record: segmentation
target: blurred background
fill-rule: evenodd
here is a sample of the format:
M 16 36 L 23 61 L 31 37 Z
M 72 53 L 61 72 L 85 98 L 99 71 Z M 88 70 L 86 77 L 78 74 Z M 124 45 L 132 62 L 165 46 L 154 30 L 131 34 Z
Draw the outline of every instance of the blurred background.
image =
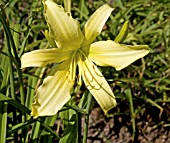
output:
M 88 139 L 88 143 L 126 143 L 134 141 L 136 143 L 170 143 L 170 0 L 87 0 L 72 0 L 72 16 L 78 20 L 82 27 L 93 12 L 103 4 L 108 3 L 115 8 L 103 29 L 101 35 L 97 37 L 97 41 L 102 40 L 115 39 L 124 23 L 124 22 L 129 21 L 129 29 L 127 37 L 121 44 L 138 45 L 147 44 L 150 48 L 150 53 L 146 56 L 121 71 L 116 71 L 114 68 L 108 67 L 103 68 L 99 67 L 105 77 L 110 85 L 116 97 L 118 105 L 109 112 L 110 116 L 106 117 L 97 103 L 93 100 L 89 121 Z M 0 2 L 6 14 L 14 39 L 15 44 L 18 52 L 19 57 L 25 52 L 41 48 L 46 48 L 47 42 L 43 33 L 44 30 L 48 29 L 43 14 L 43 9 L 41 1 L 35 0 L 4 0 Z M 37 87 L 37 82 L 41 82 L 38 77 L 43 79 L 51 65 L 43 69 L 37 68 L 28 68 L 23 71 L 23 81 L 26 96 L 34 96 L 34 91 Z M 0 85 L 2 86 L 3 77 L 4 75 L 2 65 L 2 57 L 6 44 L 6 39 L 2 25 L 0 22 Z M 15 124 L 11 115 L 14 107 L 10 105 L 8 107 L 8 120 L 7 132 Z M 82 86 L 81 90 L 77 92 L 75 87 L 76 97 L 77 102 L 86 90 L 86 88 Z M 16 74 L 14 71 L 15 85 L 19 85 Z M 13 142 L 9 133 L 7 142 Z M 52 128 L 56 130 L 59 119 Z M 54 0 L 63 5 L 63 0 Z M 14 92 L 17 96 L 19 93 L 19 88 Z M 19 118 L 20 113 L 16 113 L 16 118 Z M 26 106 L 31 109 L 31 104 Z M 15 100 L 20 101 L 19 96 Z

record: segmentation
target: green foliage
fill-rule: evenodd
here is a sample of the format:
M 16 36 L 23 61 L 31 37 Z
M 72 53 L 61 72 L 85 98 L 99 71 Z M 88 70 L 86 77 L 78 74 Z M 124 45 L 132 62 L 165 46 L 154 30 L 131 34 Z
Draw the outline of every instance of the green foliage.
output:
M 40 1 L 34 1 L 30 0 L 22 2 L 15 0 L 8 1 L 4 0 L 0 6 L 0 66 L 0 143 L 11 142 L 35 142 L 48 143 L 56 141 L 64 142 L 68 142 L 67 140 L 81 141 L 85 143 L 87 141 L 88 123 L 92 96 L 82 89 L 83 97 L 77 106 L 73 101 L 79 101 L 79 98 L 69 101 L 75 105 L 70 104 L 66 105 L 58 114 L 52 117 L 46 117 L 34 119 L 30 116 L 31 105 L 34 97 L 34 93 L 51 66 L 50 65 L 46 68 L 36 68 L 20 69 L 20 56 L 25 52 L 40 48 L 46 48 L 48 43 L 42 32 L 46 30 L 47 26 L 44 21 L 42 5 Z M 115 113 L 115 109 L 111 110 L 111 117 L 121 116 L 121 114 L 125 115 L 132 120 L 132 139 L 134 142 L 137 131 L 136 132 L 136 117 L 143 112 L 148 110 L 153 106 L 163 112 L 163 107 L 170 102 L 169 95 L 170 91 L 170 21 L 169 17 L 170 13 L 170 4 L 169 0 L 143 0 L 124 1 L 122 0 L 104 0 L 100 1 L 94 0 L 89 1 L 79 0 L 72 0 L 72 9 L 73 17 L 76 17 L 83 25 L 88 18 L 98 7 L 107 2 L 115 8 L 110 19 L 105 26 L 101 35 L 96 40 L 114 39 L 123 44 L 148 44 L 151 51 L 149 55 L 121 71 L 117 71 L 112 68 L 101 68 L 102 72 L 112 86 L 117 99 L 118 106 L 115 108 L 120 111 Z M 125 34 L 116 36 L 124 30 L 123 25 L 127 20 L 129 24 L 128 35 L 125 27 Z M 84 133 L 82 138 L 81 134 L 81 125 L 80 120 L 83 115 L 85 119 L 84 126 Z M 76 95 L 78 87 L 71 93 Z M 169 117 L 169 113 L 165 112 L 165 116 Z M 126 111 L 124 105 L 130 105 L 126 109 Z M 167 121 L 163 124 L 168 126 Z M 59 3 L 64 4 L 60 0 Z M 69 116 L 65 115 L 69 112 Z M 95 103 L 92 104 L 96 107 Z M 68 120 L 65 120 L 66 116 Z

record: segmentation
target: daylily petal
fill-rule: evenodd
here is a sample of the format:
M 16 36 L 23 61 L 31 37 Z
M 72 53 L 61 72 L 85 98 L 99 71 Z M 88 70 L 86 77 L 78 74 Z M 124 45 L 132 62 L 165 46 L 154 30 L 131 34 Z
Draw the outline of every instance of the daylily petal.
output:
M 23 56 L 21 58 L 21 68 L 28 67 L 42 67 L 48 64 L 49 63 L 58 63 L 63 61 L 71 57 L 72 53 L 73 52 L 68 50 L 66 51 L 60 49 L 54 48 L 50 49 L 46 49 L 34 50 L 34 51 L 23 54 Z
M 146 45 L 137 45 L 135 46 L 121 45 L 113 41 L 109 40 L 108 41 L 104 41 L 96 42 L 90 45 L 89 54 L 89 58 L 98 65 L 103 66 L 111 66 L 116 68 L 116 70 L 120 70 L 126 67 L 138 59 L 143 57 L 149 53 L 148 46 Z
M 108 111 L 112 108 L 116 106 L 116 101 L 112 91 L 110 87 L 105 79 L 101 73 L 98 69 L 92 62 L 87 59 L 83 61 L 81 61 L 78 63 L 79 67 L 81 70 L 83 79 L 85 83 L 85 84 L 91 93 L 97 101 L 105 113 L 107 114 Z
M 35 97 L 35 103 L 33 103 L 32 107 L 32 111 L 31 115 L 35 117 L 42 116 L 54 115 L 55 114 L 64 106 L 64 104 L 68 102 L 71 96 L 70 95 L 70 91 L 73 86 L 73 82 L 68 81 L 67 77 L 68 73 L 67 71 L 59 71 L 53 76 L 49 76 L 46 78 L 45 79 L 42 85 L 38 88 L 37 93 Z
M 112 11 L 113 11 L 113 7 L 112 9 L 108 4 L 106 4 L 100 7 L 100 8 L 96 10 L 86 23 L 83 30 L 85 38 L 82 45 L 85 46 L 86 46 L 92 43 L 99 34 L 100 34 L 105 23 L 109 17 Z
M 49 0 L 46 0 L 45 3 L 45 14 L 46 20 L 48 24 L 49 28 L 49 36 L 53 37 L 56 40 L 58 48 L 71 49 L 73 50 L 79 48 L 81 43 L 82 43 L 84 37 L 80 29 L 80 27 L 78 21 L 74 20 L 69 13 L 66 13 L 62 7 L 58 5 L 54 2 Z

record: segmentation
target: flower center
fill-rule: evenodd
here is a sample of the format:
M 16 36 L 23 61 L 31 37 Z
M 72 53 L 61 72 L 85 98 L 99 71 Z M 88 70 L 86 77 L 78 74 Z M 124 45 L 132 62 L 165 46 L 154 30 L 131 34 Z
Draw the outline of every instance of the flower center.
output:
M 75 51 L 74 52 L 71 59 L 70 65 L 70 69 L 68 75 L 68 81 L 73 82 L 75 81 L 75 78 L 77 78 L 77 84 L 81 84 L 81 72 L 79 68 L 78 72 L 79 70 L 78 76 L 76 76 L 77 67 L 78 63 L 85 60 L 86 59 L 86 55 L 85 54 L 82 50 L 83 49 L 78 49 Z

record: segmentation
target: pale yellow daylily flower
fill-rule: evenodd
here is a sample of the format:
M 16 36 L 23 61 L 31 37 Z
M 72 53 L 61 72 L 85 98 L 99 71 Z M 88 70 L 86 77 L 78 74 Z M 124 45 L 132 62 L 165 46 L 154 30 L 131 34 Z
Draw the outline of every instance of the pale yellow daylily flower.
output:
M 49 32 L 47 35 L 47 39 L 51 39 L 48 41 L 54 41 L 50 44 L 56 47 L 49 49 L 45 49 L 37 50 L 24 54 L 21 59 L 22 68 L 27 67 L 41 67 L 46 65 L 49 63 L 59 63 L 53 70 L 54 74 L 46 77 L 42 85 L 38 89 L 35 98 L 35 102 L 32 106 L 32 115 L 37 117 L 38 116 L 55 115 L 64 105 L 64 104 L 68 102 L 70 98 L 70 91 L 73 86 L 75 82 L 75 78 L 77 77 L 77 83 L 81 85 L 82 79 L 89 90 L 101 107 L 105 113 L 116 105 L 115 97 L 110 87 L 100 71 L 95 64 L 102 66 L 110 66 L 114 67 L 119 71 L 138 59 L 145 56 L 149 51 L 147 45 L 135 46 L 121 45 L 111 40 L 107 41 L 101 41 L 92 43 L 95 39 L 100 33 L 105 23 L 109 17 L 113 9 L 108 5 L 106 4 L 102 6 L 96 11 L 94 13 L 86 23 L 84 27 L 83 31 L 81 31 L 78 21 L 72 18 L 70 14 L 66 13 L 63 8 L 52 1 L 46 0 L 44 3 L 45 15 L 47 23 L 49 27 Z M 78 67 L 79 71 L 78 76 L 76 76 L 76 68 Z

